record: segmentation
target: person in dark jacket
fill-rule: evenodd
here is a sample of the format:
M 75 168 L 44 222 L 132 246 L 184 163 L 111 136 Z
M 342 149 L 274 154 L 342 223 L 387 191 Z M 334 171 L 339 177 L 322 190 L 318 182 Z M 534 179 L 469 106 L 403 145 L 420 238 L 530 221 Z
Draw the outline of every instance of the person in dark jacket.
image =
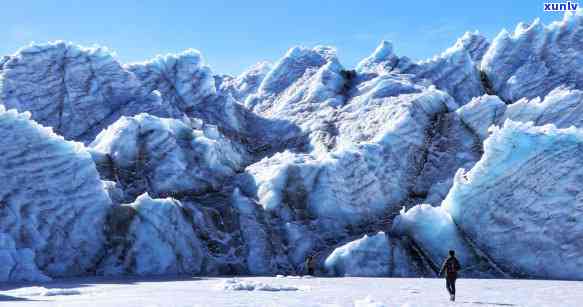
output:
M 458 260 L 455 256 L 455 250 L 449 250 L 449 256 L 444 262 L 438 275 L 441 276 L 445 273 L 446 283 L 446 288 L 449 292 L 451 301 L 455 301 L 455 295 L 456 291 L 455 284 L 459 272 L 461 268 L 460 264 Z
M 313 276 L 315 272 L 316 262 L 315 255 L 309 255 L 306 260 L 305 265 L 307 269 L 307 274 Z

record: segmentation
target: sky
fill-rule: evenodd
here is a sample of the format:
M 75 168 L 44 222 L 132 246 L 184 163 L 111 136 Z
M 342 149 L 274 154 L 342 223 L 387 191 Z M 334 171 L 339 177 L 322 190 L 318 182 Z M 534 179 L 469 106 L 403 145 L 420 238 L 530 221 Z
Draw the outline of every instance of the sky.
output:
M 0 8 L 3 12 L 0 22 L 0 55 L 9 55 L 32 42 L 41 43 L 57 40 L 70 41 L 84 46 L 103 45 L 114 51 L 118 60 L 123 63 L 144 61 L 158 54 L 177 53 L 189 48 L 199 49 L 214 73 L 237 75 L 257 62 L 265 60 L 275 62 L 291 47 L 299 45 L 310 47 L 321 45 L 335 46 L 342 65 L 350 68 L 372 52 L 382 39 L 392 41 L 396 54 L 418 60 L 432 57 L 448 48 L 466 31 L 478 30 L 491 40 L 503 28 L 513 30 L 518 22 L 530 22 L 538 17 L 546 24 L 562 18 L 562 13 L 543 12 L 543 1 L 474 0 L 426 1 L 362 0 L 343 1 L 313 0 L 274 0 L 266 1 L 244 0 L 233 1 L 211 0 L 202 1 L 138 0 L 21 0 L 0 2 Z

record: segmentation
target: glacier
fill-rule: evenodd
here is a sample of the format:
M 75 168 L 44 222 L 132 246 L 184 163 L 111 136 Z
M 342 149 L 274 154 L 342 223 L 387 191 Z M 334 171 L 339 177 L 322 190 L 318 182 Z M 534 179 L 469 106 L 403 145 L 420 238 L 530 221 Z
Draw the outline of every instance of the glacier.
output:
M 465 104 L 472 98 L 482 95 L 485 91 L 481 84 L 480 73 L 476 64 L 480 58 L 485 48 L 485 38 L 476 33 L 470 34 L 466 33 L 458 42 L 441 54 L 427 60 L 416 63 L 406 57 L 400 57 L 394 54 L 391 42 L 382 41 L 372 55 L 364 59 L 357 65 L 356 70 L 362 74 L 374 74 L 378 75 L 394 73 L 412 75 L 416 81 L 421 82 L 426 81 L 449 94 L 461 105 Z
M 574 128 L 559 129 L 552 125 L 534 126 L 532 122 L 525 123 L 506 121 L 501 128 L 493 128 L 492 134 L 484 143 L 484 157 L 468 172 L 459 169 L 454 184 L 442 206 L 458 224 L 461 231 L 506 272 L 513 275 L 552 279 L 581 279 L 580 254 L 583 250 L 577 238 L 583 229 L 579 222 L 581 207 L 578 181 L 580 169 L 576 164 L 580 163 L 582 131 Z
M 112 53 L 105 48 L 86 48 L 63 42 L 55 42 L 42 45 L 31 45 L 6 58 L 1 67 L 0 99 L 6 108 L 30 112 L 34 120 L 43 125 L 52 127 L 56 132 L 67 139 L 87 142 L 92 140 L 96 135 L 122 115 L 144 112 L 165 116 L 168 112 L 164 106 L 160 97 L 148 92 L 135 76 L 127 71 L 113 58 Z
M 579 51 L 582 46 L 583 25 L 582 20 L 583 11 L 580 9 L 575 12 L 566 12 L 563 20 L 554 22 L 546 27 L 538 18 L 529 24 L 519 23 L 513 33 L 506 30 L 500 32 L 484 55 L 480 66 L 487 76 L 492 89 L 505 101 L 513 102 L 521 98 L 545 97 L 550 91 L 560 86 L 567 86 L 580 89 L 583 84 L 583 75 L 579 69 L 583 62 L 583 56 Z
M 99 176 L 90 154 L 82 144 L 66 141 L 49 128 L 43 127 L 31 120 L 31 113 L 19 113 L 14 110 L 6 110 L 0 105 L 0 134 L 2 141 L 0 148 L 0 175 L 2 182 L 0 193 L 1 213 L 0 218 L 3 258 L 9 258 L 2 264 L 3 280 L 44 280 L 48 275 L 53 277 L 82 275 L 92 272 L 103 255 L 105 236 L 101 230 L 107 213 L 112 203 Z
M 336 276 L 361 276 L 380 277 L 384 276 L 399 277 L 410 277 L 423 276 L 427 275 L 430 270 L 425 263 L 423 263 L 410 247 L 409 242 L 395 238 L 383 232 L 379 232 L 370 236 L 366 235 L 359 239 L 350 242 L 337 248 L 325 259 L 324 266 L 327 273 Z
M 155 196 L 190 194 L 199 194 L 218 189 L 221 183 L 241 169 L 248 155 L 246 150 L 238 144 L 230 141 L 222 135 L 214 125 L 200 124 L 196 120 L 187 122 L 169 118 L 160 118 L 146 114 L 140 114 L 133 117 L 122 117 L 99 134 L 90 145 L 93 155 L 103 177 L 108 180 L 116 182 L 131 199 L 145 192 Z
M 127 211 L 123 216 L 127 219 L 119 219 L 116 214 L 116 222 L 111 224 L 110 231 L 123 238 L 116 240 L 111 240 L 108 255 L 101 265 L 101 269 L 105 275 L 118 275 L 122 273 L 129 273 L 139 275 L 148 275 L 176 273 L 187 273 L 196 274 L 201 272 L 202 263 L 204 259 L 201 244 L 194 232 L 192 222 L 188 222 L 182 211 L 182 204 L 175 200 L 169 198 L 163 199 L 153 199 L 146 193 L 137 197 L 134 203 L 118 207 L 113 212 Z
M 156 56 L 145 62 L 122 64 L 110 49 L 97 46 L 88 48 L 61 41 L 30 45 L 0 59 L 0 275 L 0 281 L 43 281 L 60 277 L 181 274 L 200 275 L 306 275 L 308 259 L 312 259 L 317 276 L 434 277 L 449 249 L 456 249 L 463 267 L 462 276 L 481 278 L 515 278 L 583 279 L 581 268 L 580 171 L 583 125 L 583 78 L 580 72 L 583 13 L 580 9 L 546 26 L 539 20 L 517 26 L 513 34 L 504 30 L 491 41 L 477 31 L 464 33 L 451 47 L 432 58 L 419 61 L 397 55 L 392 42 L 384 41 L 353 68 L 344 66 L 335 48 L 328 46 L 293 46 L 278 61 L 258 63 L 237 76 L 215 73 L 198 50 Z

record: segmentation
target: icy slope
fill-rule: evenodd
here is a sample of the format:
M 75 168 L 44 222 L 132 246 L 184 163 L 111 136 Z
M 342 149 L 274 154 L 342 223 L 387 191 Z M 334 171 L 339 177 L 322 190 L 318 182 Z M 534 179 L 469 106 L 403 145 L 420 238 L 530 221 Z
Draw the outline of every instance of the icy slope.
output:
M 583 64 L 583 55 L 580 51 L 583 47 L 583 10 L 579 9 L 576 13 L 567 12 L 563 20 L 544 26 L 538 18 L 530 24 L 519 23 L 513 33 L 504 30 L 495 38 L 482 60 L 481 69 L 486 73 L 493 89 L 503 100 L 513 102 L 524 97 L 529 98 L 544 97 L 552 90 L 561 85 L 583 89 L 583 73 L 580 68 Z
M 518 123 L 506 121 L 503 127 L 495 129 L 484 145 L 484 156 L 470 172 L 459 171 L 452 188 L 443 204 L 461 230 L 483 251 L 489 255 L 500 267 L 516 276 L 545 278 L 576 279 L 583 278 L 581 254 L 583 247 L 579 238 L 583 231 L 583 225 L 580 221 L 582 208 L 580 181 L 583 169 L 580 158 L 583 153 L 583 131 L 573 128 L 561 130 L 551 125 L 536 127 L 529 123 Z
M 471 98 L 482 95 L 484 91 L 481 84 L 479 72 L 473 59 L 478 59 L 485 46 L 484 38 L 466 35 L 453 46 L 441 54 L 431 59 L 414 63 L 406 57 L 399 57 L 394 54 L 392 44 L 383 40 L 372 55 L 362 60 L 357 66 L 356 71 L 362 74 L 372 73 L 377 74 L 411 74 L 417 82 L 427 81 L 433 84 L 438 88 L 448 93 L 461 105 L 467 103 Z
M 144 275 L 193 274 L 211 276 L 215 275 L 268 274 L 276 274 L 275 262 L 279 261 L 284 264 L 278 269 L 285 268 L 286 260 L 280 255 L 283 251 L 274 249 L 278 238 L 271 235 L 271 230 L 266 227 L 265 219 L 254 201 L 237 194 L 222 201 L 219 193 L 209 193 L 202 197 L 183 197 L 179 200 L 174 198 L 152 198 L 147 194 L 139 195 L 134 202 L 116 206 L 110 210 L 105 227 L 107 242 L 106 256 L 97 269 L 97 274 L 114 275 Z
M 222 81 L 219 88 L 224 93 L 230 93 L 237 101 L 245 101 L 249 95 L 256 93 L 263 80 L 272 68 L 272 64 L 268 62 L 260 62 L 247 70 L 237 77 L 235 78 L 228 76 L 222 76 Z
M 335 122 L 330 125 L 338 125 L 331 139 L 339 141 L 317 145 L 322 140 L 312 139 L 315 150 L 310 154 L 285 152 L 273 155 L 247 167 L 245 177 L 239 183 L 245 195 L 256 200 L 271 217 L 274 233 L 283 237 L 290 262 L 297 267 L 301 265 L 307 255 L 326 251 L 333 242 L 341 242 L 368 229 L 382 226 L 383 220 L 390 217 L 396 205 L 408 199 L 419 171 L 423 166 L 426 144 L 427 131 L 437 115 L 455 109 L 456 105 L 448 95 L 431 87 L 416 86 L 406 79 L 395 79 L 390 76 L 380 76 L 370 84 L 365 83 L 354 91 L 361 95 L 356 96 L 344 107 L 338 109 Z
M 116 61 L 113 54 L 104 47 L 86 48 L 68 43 L 56 42 L 43 45 L 31 45 L 4 59 L 0 69 L 0 102 L 8 108 L 15 108 L 21 111 L 30 111 L 34 119 L 43 125 L 53 127 L 55 131 L 68 139 L 90 143 L 100 131 L 106 128 L 122 116 L 132 116 L 143 112 L 162 117 L 182 118 L 186 116 L 195 116 L 226 129 L 239 133 L 244 132 L 246 111 L 232 98 L 218 93 L 210 69 L 205 65 L 199 52 L 194 50 L 189 50 L 177 55 L 160 56 L 147 62 L 123 66 Z
M 176 55 L 171 54 L 164 56 L 159 56 L 147 62 L 127 65 L 126 68 L 135 74 L 138 79 L 142 82 L 142 86 L 150 92 L 159 91 L 165 103 L 171 107 L 174 116 L 181 117 L 181 113 L 190 113 L 196 105 L 201 103 L 207 98 L 216 94 L 216 90 L 213 77 L 209 67 L 203 65 L 203 61 L 201 55 L 198 51 L 190 49 Z
M 245 105 L 254 112 L 273 121 L 263 124 L 263 137 L 273 143 L 291 143 L 287 147 L 297 147 L 301 152 L 306 144 L 305 136 L 324 126 L 332 119 L 335 109 L 345 102 L 345 95 L 349 87 L 342 75 L 342 67 L 339 63 L 334 50 L 328 47 L 318 47 L 311 49 L 296 47 L 289 50 L 284 57 L 277 62 L 265 76 L 255 93 L 246 98 Z
M 340 66 L 334 49 L 322 46 L 311 49 L 296 47 L 290 49 L 287 53 L 267 74 L 263 79 L 255 95 L 249 97 L 246 101 L 246 105 L 260 113 L 271 115 L 283 111 L 287 108 L 293 107 L 292 102 L 299 102 L 303 100 L 318 99 L 321 103 L 329 99 L 333 100 L 327 104 L 334 105 L 339 103 L 333 98 L 338 98 L 333 88 L 339 87 L 341 79 L 339 75 Z M 317 76 L 311 83 L 303 84 L 313 76 Z
M 335 276 L 375 276 L 379 277 L 384 276 L 400 277 L 421 276 L 425 274 L 422 263 L 421 263 L 411 256 L 411 251 L 406 242 L 391 237 L 383 232 L 370 236 L 366 235 L 359 239 L 348 243 L 335 249 L 326 259 L 324 265 L 327 271 Z
M 511 105 L 507 105 L 496 96 L 485 95 L 474 99 L 469 103 L 460 108 L 456 111 L 463 123 L 482 141 L 487 138 L 489 134 L 488 129 L 493 125 L 501 126 L 507 119 L 522 122 L 532 122 L 539 127 L 546 124 L 552 124 L 559 128 L 567 128 L 571 126 L 583 127 L 583 116 L 581 110 L 583 107 L 583 92 L 576 89 L 572 90 L 560 87 L 550 92 L 542 101 L 539 97 L 532 99 L 523 98 Z
M 200 118 L 208 123 L 217 125 L 222 128 L 241 134 L 245 133 L 245 110 L 234 100 L 225 93 L 219 92 L 210 68 L 205 63 L 199 51 L 190 49 L 178 54 L 169 54 L 165 56 L 158 56 L 148 62 L 125 65 L 126 70 L 132 71 L 147 91 L 160 94 L 172 117 L 181 119 L 186 116 Z
M 453 183 L 453 178 L 458 168 L 470 168 L 480 159 L 481 153 L 481 142 L 464 123 L 456 112 L 449 112 L 449 113 L 438 115 L 431 125 L 427 130 L 425 139 L 426 149 L 418 168 L 419 170 L 415 179 L 415 184 L 410 193 L 409 206 L 413 204 L 424 203 L 437 205 L 444 199 Z
M 273 274 L 278 271 L 277 262 L 287 264 L 286 256 L 278 244 L 277 239 L 267 225 L 267 217 L 261 206 L 251 199 L 242 195 L 240 191 L 236 189 L 233 194 L 232 198 L 233 206 L 237 212 L 243 244 L 245 251 L 244 255 L 247 266 L 248 272 L 252 274 L 261 275 Z
M 496 96 L 485 95 L 483 96 L 474 98 L 467 104 L 455 111 L 463 123 L 478 137 L 481 143 L 487 138 L 489 134 L 488 130 L 490 126 L 497 125 L 502 122 L 502 119 L 507 108 L 506 104 Z
M 474 62 L 465 46 L 460 44 L 456 44 L 440 55 L 429 60 L 420 62 L 408 69 L 401 71 L 404 73 L 413 74 L 419 79 L 428 79 L 440 89 L 447 92 L 455 99 L 458 104 L 462 105 L 466 103 L 471 99 L 484 93 L 484 90 L 481 83 L 479 73 Z
M 163 115 L 168 113 L 160 98 L 152 94 L 130 73 L 122 68 L 106 48 L 84 48 L 64 42 L 56 42 L 43 45 L 32 45 L 7 58 L 0 69 L 0 103 L 9 108 L 14 108 L 20 111 L 31 111 L 33 119 L 43 125 L 53 127 L 56 132 L 70 140 L 89 142 L 101 131 L 122 115 L 130 115 L 142 112 Z
M 140 275 L 192 273 L 196 274 L 201 272 L 202 263 L 205 256 L 201 244 L 194 231 L 192 221 L 188 221 L 183 213 L 182 205 L 177 201 L 169 198 L 165 199 L 151 199 L 148 194 L 143 194 L 137 198 L 134 203 L 117 208 L 113 211 L 120 218 L 122 210 L 130 213 L 127 219 L 118 219 L 117 223 L 110 224 L 111 236 L 122 237 L 116 240 L 109 240 L 112 244 L 105 259 L 100 268 L 105 275 L 136 274 Z
M 103 227 L 105 216 L 111 203 L 97 172 L 90 155 L 83 145 L 66 141 L 61 137 L 53 133 L 51 129 L 42 127 L 30 119 L 30 114 L 7 111 L 0 107 L 0 204 L 0 223 L 2 231 L 2 248 L 0 254 L 5 258 L 13 258 L 1 263 L 2 279 L 45 279 L 36 269 L 32 259 L 39 268 L 51 276 L 73 276 L 86 274 L 92 270 L 103 255 L 104 247 Z M 10 266 L 13 273 L 5 274 Z
M 377 47 L 372 54 L 359 62 L 356 67 L 356 71 L 360 73 L 369 73 L 382 74 L 389 73 L 400 66 L 407 68 L 408 65 L 399 62 L 405 60 L 406 64 L 412 65 L 408 59 L 402 59 L 397 56 L 394 52 L 392 43 L 387 41 L 382 41 Z
M 0 233 L 0 260 L 2 264 L 0 267 L 0 281 L 4 282 L 15 281 L 32 281 L 37 282 L 50 280 L 50 277 L 47 276 L 39 270 L 35 262 L 35 252 L 29 248 L 20 248 L 16 246 L 16 243 L 12 237 L 5 233 Z
M 501 277 L 505 276 L 495 268 L 492 268 L 490 263 L 479 254 L 463 236 L 451 216 L 441 207 L 433 207 L 426 204 L 422 204 L 414 207 L 407 211 L 403 210 L 399 216 L 395 219 L 392 231 L 398 239 L 402 240 L 406 237 L 412 240 L 425 258 L 436 272 L 441 268 L 442 261 L 447 257 L 449 250 L 455 250 L 456 256 L 459 260 L 462 267 L 463 277 L 474 276 L 490 277 L 497 276 Z
M 486 38 L 477 31 L 472 32 L 467 32 L 460 38 L 456 41 L 455 45 L 460 45 L 463 49 L 467 50 L 471 58 L 475 63 L 479 64 L 490 46 L 490 44 Z
M 542 102 L 538 97 L 532 100 L 522 99 L 508 107 L 503 117 L 498 122 L 500 126 L 506 118 L 515 121 L 527 122 L 530 121 L 539 126 L 547 124 L 552 124 L 560 128 L 566 128 L 573 126 L 579 128 L 583 127 L 583 91 L 579 90 L 570 90 L 563 88 L 557 88 L 549 93 Z
M 314 155 L 284 153 L 275 155 L 250 166 L 247 170 L 255 179 L 257 197 L 267 210 L 279 210 L 286 207 L 282 202 L 288 189 L 302 189 L 304 195 L 297 205 L 310 207 L 311 213 L 323 218 L 335 216 L 343 216 L 330 223 L 340 224 L 357 222 L 366 216 L 373 218 L 375 211 L 387 209 L 405 198 L 414 179 L 425 144 L 425 133 L 435 114 L 448 111 L 448 104 L 452 102 L 445 94 L 434 89 L 427 89 L 421 93 L 398 95 L 391 97 L 386 97 L 377 91 L 364 94 L 359 101 L 353 101 L 350 109 L 342 110 L 339 130 L 342 149 L 328 153 L 318 152 Z M 353 214 L 360 211 L 365 215 Z M 293 207 L 293 203 L 286 204 Z
M 104 178 L 118 183 L 127 194 L 134 197 L 145 192 L 155 196 L 169 196 L 180 197 L 180 195 L 200 194 L 219 189 L 223 181 L 241 170 L 248 156 L 244 148 L 228 140 L 218 131 L 216 126 L 203 124 L 195 120 L 186 122 L 174 119 L 166 119 L 144 114 L 133 117 L 123 117 L 99 134 L 91 146 L 95 151 L 93 154 Z

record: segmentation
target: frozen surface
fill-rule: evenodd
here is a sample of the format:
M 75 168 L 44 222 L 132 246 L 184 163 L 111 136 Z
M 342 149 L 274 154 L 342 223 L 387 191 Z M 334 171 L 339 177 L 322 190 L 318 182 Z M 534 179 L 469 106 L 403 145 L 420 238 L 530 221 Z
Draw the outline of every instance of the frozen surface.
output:
M 463 121 L 456 112 L 450 112 L 445 114 L 440 114 L 433 120 L 431 124 L 426 130 L 423 151 L 421 156 L 421 160 L 417 167 L 417 174 L 414 187 L 410 191 L 410 197 L 407 206 L 423 203 L 438 205 L 445 197 L 453 182 L 453 177 L 456 171 L 460 168 L 471 168 L 479 159 L 481 155 L 481 141 Z
M 284 286 L 277 284 L 270 284 L 259 282 L 239 280 L 240 279 L 229 279 L 224 281 L 222 285 L 218 287 L 228 291 L 269 291 L 273 292 L 284 291 L 296 291 L 301 290 L 296 287 L 290 286 Z
M 456 45 L 460 46 L 464 49 L 468 51 L 469 55 L 476 64 L 479 64 L 490 46 L 490 44 L 485 36 L 481 35 L 477 30 L 473 32 L 467 32 L 460 38 L 456 41 Z
M 56 132 L 70 140 L 89 142 L 103 129 L 123 115 L 131 115 L 144 112 L 161 115 L 168 113 L 159 97 L 146 90 L 133 74 L 124 69 L 113 57 L 111 52 L 104 48 L 84 48 L 68 43 L 57 42 L 41 45 L 33 45 L 19 50 L 16 54 L 9 56 L 0 71 L 0 102 L 9 109 L 14 108 L 20 111 L 31 111 L 33 119 L 45 126 L 53 127 Z
M 277 62 L 265 76 L 255 93 L 246 98 L 245 105 L 251 110 L 260 115 L 276 121 L 262 126 L 267 138 L 276 142 L 297 142 L 299 146 L 304 146 L 304 136 L 331 121 L 335 109 L 344 104 L 346 99 L 343 95 L 348 88 L 341 74 L 342 68 L 335 54 L 335 50 L 329 47 L 318 47 L 311 49 L 296 47 L 289 50 L 284 57 Z
M 60 306 L 115 307 L 119 306 L 136 307 L 235 306 L 290 306 L 313 307 L 396 306 L 401 307 L 450 306 L 454 305 L 483 307 L 484 306 L 557 306 L 561 307 L 577 306 L 583 298 L 583 283 L 562 281 L 474 279 L 459 279 L 457 283 L 457 299 L 455 303 L 450 303 L 443 279 L 365 278 L 323 278 L 295 279 L 264 277 L 244 277 L 237 279 L 242 283 L 255 285 L 260 284 L 301 289 L 297 291 L 225 291 L 222 286 L 232 278 L 198 278 L 170 279 L 166 278 L 144 279 L 131 278 L 125 279 L 78 279 L 58 281 L 41 285 L 1 286 L 0 297 L 0 306 Z M 57 293 L 64 289 L 76 295 L 39 296 L 40 293 L 49 292 Z
M 254 194 L 267 211 L 279 211 L 282 216 L 289 216 L 287 207 L 307 210 L 316 217 L 332 219 L 325 224 L 357 224 L 368 218 L 371 218 L 405 198 L 411 186 L 421 158 L 419 154 L 425 147 L 426 132 L 436 114 L 447 112 L 453 102 L 446 94 L 433 88 L 426 89 L 414 87 L 408 83 L 388 79 L 383 81 L 396 87 L 393 95 L 382 91 L 374 82 L 369 89 L 362 89 L 362 95 L 354 98 L 351 104 L 341 110 L 337 116 L 344 120 L 339 121 L 335 138 L 338 149 L 329 153 L 323 149 L 312 154 L 296 154 L 289 152 L 280 153 L 249 166 L 246 171 L 253 177 L 254 188 L 248 187 L 249 192 Z M 408 85 L 419 93 L 408 93 L 399 85 Z M 388 89 L 386 83 L 383 89 Z
M 499 33 L 482 59 L 481 68 L 486 74 L 493 89 L 503 100 L 512 102 L 524 97 L 528 98 L 543 97 L 557 87 L 562 85 L 581 89 L 583 85 L 583 72 L 579 69 L 583 64 L 583 55 L 580 51 L 583 47 L 583 8 L 575 12 L 567 12 L 563 20 L 555 22 L 549 25 L 544 25 L 538 18 L 529 24 L 519 23 L 513 33 L 504 30 Z
M 485 95 L 473 99 L 467 104 L 456 111 L 464 124 L 482 141 L 487 138 L 489 134 L 488 130 L 491 125 L 499 124 L 502 120 L 505 112 L 507 108 L 505 103 L 496 96 Z M 525 107 L 530 109 L 530 106 Z
M 391 43 L 383 41 L 371 55 L 360 62 L 356 68 L 357 72 L 364 74 L 411 74 L 417 82 L 428 82 L 451 95 L 460 106 L 466 103 L 472 98 L 484 93 L 475 59 L 479 58 L 485 47 L 483 38 L 471 34 L 467 34 L 454 45 L 441 54 L 436 56 L 431 59 L 415 63 L 406 57 L 400 57 L 395 54 Z
M 499 125 L 503 123 L 506 119 L 523 122 L 533 122 L 535 125 L 540 126 L 548 124 L 552 124 L 559 128 L 567 128 L 574 126 L 579 128 L 583 127 L 583 114 L 581 109 L 583 108 L 583 91 L 579 90 L 571 90 L 561 87 L 552 91 L 542 100 L 538 97 L 531 100 L 526 99 L 522 99 L 508 107 L 503 117 L 498 120 Z
M 267 225 L 265 215 L 263 214 L 261 206 L 254 201 L 242 195 L 237 188 L 233 194 L 233 205 L 238 213 L 238 220 L 240 227 L 243 241 L 246 248 L 245 257 L 249 273 L 261 275 L 266 274 L 271 274 L 276 271 L 275 262 L 275 255 L 282 252 L 274 249 L 273 238 Z
M 361 239 L 354 241 L 335 249 L 333 253 L 325 259 L 325 267 L 329 270 L 334 271 L 335 275 L 342 276 L 384 276 L 388 275 L 389 263 L 390 256 L 389 243 L 387 237 L 384 232 L 380 232 L 370 237 L 366 235 Z
M 30 119 L 30 113 L 18 113 L 14 110 L 6 111 L 0 105 L 0 208 L 1 242 L 0 255 L 3 261 L 0 265 L 1 280 L 42 280 L 47 278 L 37 270 L 36 266 L 51 276 L 73 276 L 83 274 L 92 269 L 99 260 L 104 247 L 103 227 L 105 216 L 111 204 L 110 200 L 89 153 L 82 144 L 66 141 L 51 130 L 43 127 Z
M 432 86 L 427 87 L 413 82 L 410 78 L 390 75 L 381 75 L 372 79 L 355 84 L 347 104 L 337 107 L 333 113 L 315 111 L 313 115 L 329 119 L 323 122 L 315 117 L 321 124 L 315 127 L 308 124 L 311 118 L 299 116 L 289 117 L 310 132 L 310 153 L 301 153 L 286 151 L 261 160 L 246 168 L 246 179 L 240 182 L 242 194 L 252 199 L 256 199 L 271 219 L 273 231 L 281 236 L 289 258 L 294 267 L 302 266 L 306 256 L 315 253 L 327 253 L 331 247 L 357 235 L 362 236 L 363 229 L 383 229 L 385 221 L 390 219 L 398 203 L 407 200 L 416 184 L 419 170 L 424 168 L 424 157 L 428 147 L 428 134 L 439 116 L 458 107 L 451 97 Z M 428 190 L 434 182 L 429 182 L 423 186 Z M 452 178 L 455 171 L 452 167 L 450 173 Z M 290 107 L 298 107 L 301 102 Z
M 11 295 L 25 297 L 48 296 L 61 296 L 76 295 L 80 295 L 82 292 L 76 289 L 64 288 L 56 288 L 34 287 L 25 287 L 19 289 L 8 291 Z
M 209 67 L 204 65 L 200 51 L 189 49 L 180 54 L 169 54 L 165 56 L 159 56 L 149 61 L 142 63 L 131 64 L 126 66 L 129 71 L 133 72 L 142 83 L 143 87 L 150 92 L 159 91 L 164 102 L 170 106 L 174 116 L 181 117 L 181 112 L 190 114 L 196 105 L 204 102 L 206 98 L 216 94 L 216 90 L 213 77 Z
M 500 126 L 508 119 L 521 122 L 532 122 L 538 126 L 552 124 L 559 128 L 567 128 L 572 126 L 579 127 L 583 127 L 583 118 L 581 110 L 583 107 L 583 91 L 576 89 L 568 89 L 564 87 L 558 87 L 550 92 L 544 99 L 538 97 L 533 99 L 523 98 L 511 105 L 507 105 L 496 96 L 486 95 L 475 98 L 469 103 L 460 108 L 456 112 L 464 124 L 483 141 L 488 137 L 490 126 L 495 125 Z
M 198 194 L 219 189 L 220 185 L 226 178 L 231 176 L 242 167 L 246 158 L 246 150 L 224 137 L 215 126 L 202 124 L 197 127 L 194 122 L 155 117 L 147 114 L 141 114 L 134 117 L 123 117 L 98 135 L 96 139 L 91 145 L 95 158 L 104 177 L 119 184 L 131 200 L 143 192 L 148 192 L 155 196 L 162 196 L 186 194 Z
M 185 117 L 198 117 L 207 123 L 217 125 L 225 129 L 239 133 L 245 133 L 245 114 L 247 113 L 238 102 L 228 95 L 229 91 L 221 92 L 209 66 L 206 65 L 200 51 L 189 49 L 179 54 L 170 54 L 163 56 L 158 56 L 151 60 L 145 62 L 126 65 L 124 68 L 133 73 L 138 80 L 142 83 L 142 87 L 154 95 L 159 95 L 169 116 L 181 119 Z
M 393 45 L 390 41 L 382 41 L 381 42 L 374 51 L 371 55 L 362 60 L 357 64 L 356 69 L 359 73 L 375 73 L 377 74 L 390 73 L 399 62 L 400 58 L 394 54 Z
M 12 237 L 5 233 L 0 233 L 0 258 L 2 262 L 2 265 L 0 269 L 0 280 L 5 281 L 47 281 L 51 279 L 40 271 L 35 262 L 35 251 L 30 248 L 17 248 L 16 243 Z
M 366 235 L 360 239 L 350 242 L 335 249 L 326 259 L 324 265 L 328 273 L 330 273 L 335 276 L 376 276 L 380 277 L 387 276 L 416 276 L 423 275 L 422 264 L 417 262 L 411 255 L 410 248 L 407 243 L 391 237 L 382 232 L 370 236 Z
M 432 59 L 420 62 L 408 69 L 401 71 L 404 73 L 414 74 L 417 79 L 428 79 L 440 89 L 450 94 L 456 101 L 460 105 L 467 103 L 474 97 L 481 96 L 484 92 L 480 79 L 480 74 L 469 52 L 463 44 L 456 44 L 438 56 L 433 57 Z
M 466 235 L 502 269 L 516 276 L 528 276 L 542 278 L 583 279 L 582 260 L 583 247 L 578 237 L 583 233 L 581 189 L 578 183 L 582 175 L 581 157 L 583 148 L 583 131 L 575 128 L 558 129 L 551 125 L 535 127 L 530 123 L 521 123 L 506 121 L 502 128 L 495 128 L 484 144 L 484 156 L 469 172 L 457 171 L 454 184 L 442 206 L 450 213 L 454 221 Z
M 429 205 L 423 204 L 414 207 L 407 211 L 403 211 L 395 220 L 393 228 L 393 232 L 401 236 L 408 236 L 415 242 L 416 246 L 422 250 L 426 260 L 430 262 L 434 269 L 440 270 L 442 262 L 448 255 L 448 250 L 455 250 L 461 265 L 462 271 L 465 276 L 496 276 L 496 272 L 490 267 L 488 263 L 481 259 L 472 247 L 464 238 L 462 234 L 458 229 L 452 217 L 441 207 L 433 207 Z
M 110 240 L 113 245 L 108 251 L 108 255 L 101 264 L 102 273 L 108 275 L 129 274 L 146 275 L 169 274 L 200 273 L 204 256 L 202 247 L 193 229 L 193 224 L 183 214 L 184 209 L 181 203 L 171 198 L 163 199 L 153 199 L 146 193 L 137 198 L 135 202 L 128 205 L 122 205 L 126 208 L 116 208 L 120 213 L 122 209 L 131 212 L 131 217 L 125 223 L 125 228 L 118 223 L 117 232 L 112 235 L 123 237 L 118 240 Z
M 230 77 L 224 77 L 220 85 L 220 90 L 224 92 L 229 93 L 236 99 L 239 101 L 245 101 L 248 96 L 255 93 L 258 89 L 262 81 L 272 68 L 272 64 L 268 62 L 260 62 L 255 65 L 244 72 L 236 78 Z

